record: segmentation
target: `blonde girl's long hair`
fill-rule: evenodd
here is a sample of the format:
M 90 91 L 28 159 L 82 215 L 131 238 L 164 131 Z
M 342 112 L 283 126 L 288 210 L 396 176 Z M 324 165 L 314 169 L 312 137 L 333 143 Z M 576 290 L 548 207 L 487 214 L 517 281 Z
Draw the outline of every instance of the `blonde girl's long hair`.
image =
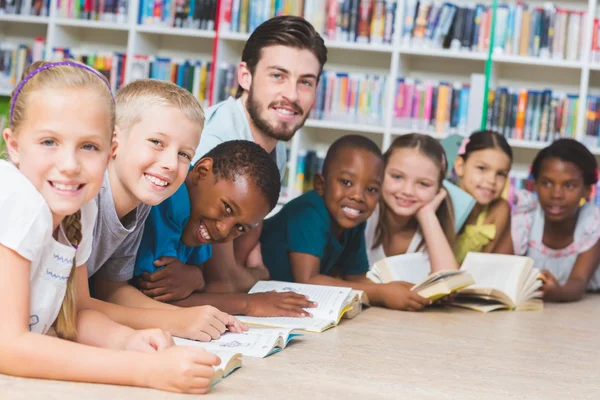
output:
M 439 169 L 438 186 L 443 189 L 443 183 L 448 165 L 444 150 L 440 143 L 435 139 L 428 135 L 413 133 L 397 137 L 384 154 L 385 169 L 387 167 L 390 159 L 395 150 L 406 148 L 417 150 L 437 165 Z M 446 238 L 452 248 L 456 239 L 453 204 L 448 194 L 439 207 L 436 213 Z M 380 209 L 379 218 L 375 232 L 375 237 L 373 248 L 376 248 L 382 244 L 384 232 L 389 230 L 386 220 L 387 215 L 390 211 L 381 196 L 379 207 Z M 423 240 L 419 245 L 419 249 L 425 244 Z

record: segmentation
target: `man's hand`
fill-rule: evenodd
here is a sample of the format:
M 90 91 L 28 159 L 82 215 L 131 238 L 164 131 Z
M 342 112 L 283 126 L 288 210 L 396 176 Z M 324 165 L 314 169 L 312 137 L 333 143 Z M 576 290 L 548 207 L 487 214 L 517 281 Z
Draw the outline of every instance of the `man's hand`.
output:
M 184 299 L 197 290 L 201 290 L 204 286 L 204 279 L 202 271 L 198 266 L 185 264 L 176 258 L 172 257 L 161 257 L 153 263 L 155 266 L 163 268 L 150 274 L 145 272 L 137 279 L 136 284 L 144 294 L 158 301 L 167 302 Z
M 312 317 L 310 313 L 304 310 L 304 308 L 312 308 L 317 307 L 317 304 L 309 300 L 306 296 L 291 292 L 280 293 L 275 291 L 251 294 L 247 296 L 247 303 L 243 314 L 247 316 L 264 317 Z

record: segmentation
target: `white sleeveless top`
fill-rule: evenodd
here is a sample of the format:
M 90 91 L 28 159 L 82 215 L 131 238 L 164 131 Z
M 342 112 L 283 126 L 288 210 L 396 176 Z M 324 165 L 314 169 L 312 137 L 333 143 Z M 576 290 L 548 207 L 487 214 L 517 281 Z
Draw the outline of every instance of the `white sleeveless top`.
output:
M 382 244 L 374 248 L 373 247 L 375 240 L 375 233 L 379 218 L 379 205 L 377 205 L 372 215 L 367 221 L 365 229 L 365 241 L 369 266 L 371 267 L 378 261 L 387 257 Z M 406 254 L 420 252 L 428 254 L 425 243 L 419 250 L 419 245 L 423 242 L 423 237 L 420 228 L 415 232 L 407 249 Z
M 45 200 L 32 183 L 11 163 L 0 160 L 0 183 L 5 190 L 0 191 L 0 245 L 10 249 L 31 262 L 30 267 L 30 303 L 29 326 L 31 332 L 45 334 L 55 321 L 61 307 L 66 290 L 67 281 L 72 269 L 73 257 L 76 257 L 77 266 L 85 264 L 91 252 L 93 227 L 97 213 L 97 209 L 94 200 L 88 203 L 81 208 L 82 241 L 77 250 L 70 244 L 61 227 L 56 241 L 52 235 L 53 227 L 52 214 Z

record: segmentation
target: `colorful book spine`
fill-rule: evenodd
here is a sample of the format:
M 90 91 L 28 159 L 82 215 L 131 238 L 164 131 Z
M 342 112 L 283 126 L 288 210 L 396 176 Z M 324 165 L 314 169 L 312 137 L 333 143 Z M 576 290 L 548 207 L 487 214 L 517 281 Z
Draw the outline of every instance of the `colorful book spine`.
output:
M 126 23 L 128 15 L 128 1 L 122 0 L 56 0 L 57 16 L 64 18 L 90 20 L 120 23 Z M 155 1 L 153 0 L 142 0 L 145 1 Z

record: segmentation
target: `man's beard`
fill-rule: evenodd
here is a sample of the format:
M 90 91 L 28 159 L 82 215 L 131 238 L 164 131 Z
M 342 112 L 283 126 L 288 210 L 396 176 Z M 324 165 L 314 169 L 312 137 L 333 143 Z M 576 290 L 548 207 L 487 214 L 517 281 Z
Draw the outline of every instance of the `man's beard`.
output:
M 261 131 L 268 136 L 277 140 L 285 141 L 289 141 L 294 135 L 304 124 L 309 114 L 307 113 L 303 120 L 296 126 L 290 127 L 286 124 L 282 124 L 278 127 L 274 127 L 266 120 L 260 116 L 260 108 L 261 104 L 254 99 L 252 87 L 250 89 L 246 103 L 246 107 L 249 115 L 254 125 Z M 294 103 L 285 105 L 291 108 L 302 116 L 302 110 L 299 105 Z M 267 110 L 279 104 L 280 103 L 271 103 L 267 108 Z

